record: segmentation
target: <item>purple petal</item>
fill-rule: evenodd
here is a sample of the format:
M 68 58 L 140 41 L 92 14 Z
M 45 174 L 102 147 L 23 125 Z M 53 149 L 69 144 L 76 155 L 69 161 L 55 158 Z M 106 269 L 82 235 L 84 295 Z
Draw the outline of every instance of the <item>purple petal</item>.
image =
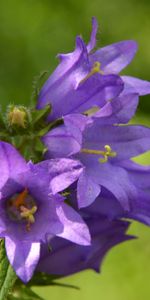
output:
M 150 149 L 150 128 L 142 126 L 137 126 L 133 125 L 129 126 L 122 126 L 100 125 L 98 120 L 96 120 L 91 127 L 85 130 L 83 148 L 90 149 L 103 150 L 105 145 L 110 145 L 113 150 L 117 153 L 116 157 L 110 159 L 113 163 L 120 160 L 125 160 L 136 156 Z
M 51 241 L 52 251 L 48 252 L 47 246 L 43 244 L 42 249 L 40 261 L 38 267 L 38 271 L 43 272 L 50 274 L 55 274 L 65 276 L 79 272 L 86 269 L 93 269 L 98 272 L 104 258 L 107 252 L 114 246 L 122 242 L 132 238 L 133 237 L 128 236 L 125 234 L 129 225 L 129 222 L 117 221 L 111 221 L 106 218 L 99 217 L 99 218 L 88 221 L 88 225 L 90 229 L 92 236 L 92 242 L 91 246 L 79 246 L 64 240 L 65 239 L 56 238 Z
M 58 158 L 64 157 L 68 157 L 74 154 L 79 152 L 81 148 L 81 146 L 80 142 L 82 138 L 82 135 L 80 131 L 78 137 L 79 141 L 77 140 L 76 139 L 69 130 L 65 126 L 61 126 L 52 130 L 42 138 L 42 139 L 44 143 L 48 149 L 48 151 L 46 154 L 46 158 L 51 158 L 60 157 Z
M 99 61 L 101 64 L 101 70 L 103 70 L 105 74 L 117 74 L 131 62 L 137 50 L 137 45 L 135 41 L 130 40 L 128 41 L 123 41 L 113 44 L 109 45 L 105 47 L 101 48 L 94 53 L 90 55 L 90 60 L 92 65 L 95 61 Z
M 51 179 L 50 186 L 53 194 L 55 194 L 65 189 L 66 188 L 79 178 L 79 177 L 83 170 L 83 166 L 82 165 L 79 161 L 75 160 L 67 159 L 54 159 L 49 162 L 49 172 L 51 175 L 52 181 Z
M 79 152 L 81 148 L 82 138 L 82 133 L 84 130 L 87 124 L 91 122 L 89 118 L 83 115 L 77 114 L 71 114 L 73 115 L 68 115 L 64 117 L 64 125 L 61 126 L 52 130 L 45 135 L 42 140 L 46 145 L 48 149 L 48 153 L 47 153 L 46 157 L 52 158 L 57 157 L 67 157 Z
M 62 204 L 57 204 L 56 210 L 58 217 L 60 221 L 63 225 L 63 230 L 61 233 L 57 234 L 57 236 L 62 237 L 71 241 L 77 244 L 83 245 L 85 246 L 90 245 L 91 239 L 88 227 L 78 213 L 69 206 L 64 203 L 60 203 Z
M 44 85 L 40 93 L 38 101 L 38 106 L 37 104 L 38 109 L 43 108 L 46 104 L 51 103 L 52 107 L 52 113 L 50 118 L 55 119 L 60 116 L 65 115 L 69 109 L 71 110 L 73 103 L 71 97 L 80 81 L 86 76 L 89 71 L 89 64 L 87 51 L 86 46 L 80 37 L 77 37 L 76 42 L 76 47 L 74 52 L 68 54 L 58 55 L 61 61 L 60 63 L 54 72 L 49 78 Z
M 128 175 L 130 179 L 135 185 L 136 186 L 141 189 L 149 189 L 150 185 L 150 166 L 143 166 L 136 163 L 128 160 L 129 161 L 125 161 L 121 162 L 122 167 L 127 170 L 128 174 Z
M 104 188 L 102 188 L 101 193 L 93 203 L 89 206 L 85 208 L 84 208 L 83 212 L 90 216 L 92 219 L 92 217 L 97 218 L 102 216 L 107 216 L 107 217 L 110 221 L 121 217 L 126 214 L 126 212 L 121 205 L 117 199 L 111 192 Z M 129 213 L 130 209 L 128 212 Z
M 67 128 L 68 126 L 68 130 L 72 133 L 75 138 L 76 136 L 76 139 L 81 140 L 78 137 L 78 133 L 77 131 L 78 129 L 81 134 L 85 129 L 88 124 L 92 123 L 91 119 L 86 116 L 85 116 L 81 114 L 69 114 L 71 115 L 67 115 L 62 119 L 64 119 L 64 123 Z
M 47 191 L 47 195 L 51 192 L 55 194 L 60 191 L 61 191 L 66 188 L 75 181 L 77 180 L 83 170 L 83 165 L 79 161 L 65 158 L 63 159 L 56 159 L 46 160 L 35 165 L 31 165 L 31 174 L 28 175 L 26 180 L 27 180 L 27 184 L 30 185 L 30 189 L 34 190 L 33 189 L 35 185 L 35 191 L 38 187 Z
M 69 111 L 69 113 L 80 113 L 84 112 L 89 109 L 90 109 L 94 106 L 103 107 L 103 106 L 106 102 L 107 101 L 112 99 L 118 96 L 122 91 L 124 86 L 123 82 L 119 76 L 115 75 L 101 75 L 97 73 L 89 78 L 84 82 L 79 85 L 76 91 L 76 93 L 72 94 L 72 98 L 71 98 L 73 103 L 72 106 L 72 110 Z
M 83 172 L 80 176 L 78 181 L 77 188 L 77 194 L 78 204 L 79 208 L 85 207 L 91 204 L 96 198 L 100 193 L 101 190 L 100 185 L 97 184 L 92 180 L 90 178 L 86 173 L 87 172 Z
M 139 99 L 138 94 L 128 94 L 124 96 L 120 96 L 114 99 L 110 102 L 109 102 L 96 113 L 95 113 L 93 117 L 96 118 L 101 118 L 100 120 L 101 124 L 111 124 L 128 123 L 135 113 L 138 105 Z
M 7 255 L 8 258 L 10 263 L 14 269 L 19 278 L 24 282 L 28 282 L 31 278 L 38 262 L 40 254 L 40 243 L 23 242 L 23 241 L 20 242 L 12 240 L 8 237 L 5 239 L 5 243 Z
M 130 208 L 129 217 L 127 214 L 126 218 L 128 218 L 128 217 L 143 223 L 149 226 L 150 226 L 150 192 L 143 192 L 143 191 L 139 189 L 139 192 L 137 197 L 130 200 Z
M 136 220 L 143 223 L 147 225 L 150 225 L 150 191 L 146 192 L 139 189 L 137 194 L 136 197 L 131 197 L 129 200 L 129 211 L 127 212 L 123 209 L 116 198 L 109 192 L 103 189 L 100 196 L 96 200 L 91 206 L 84 209 L 84 213 L 88 214 L 92 217 L 101 217 L 101 215 L 105 215 L 106 216 L 111 220 L 118 218 L 124 218 Z
M 7 180 L 11 177 L 12 179 L 17 180 L 18 176 L 19 173 L 23 173 L 24 172 L 28 169 L 27 166 L 26 162 L 22 156 L 19 153 L 12 145 L 5 142 L 0 142 L 0 160 L 1 172 L 0 183 L 0 187 L 2 187 Z
M 103 76 L 97 73 L 92 76 L 83 82 L 79 82 L 80 84 L 74 88 L 72 87 L 64 96 L 65 90 L 63 86 L 63 92 L 58 90 L 58 95 L 56 96 L 51 93 L 51 101 L 48 102 L 52 104 L 52 112 L 50 118 L 55 119 L 63 116 L 67 114 L 78 113 L 82 113 L 87 110 L 94 106 L 94 105 L 102 107 L 106 102 L 106 101 L 111 99 L 117 96 L 122 92 L 124 84 L 120 77 L 116 75 L 107 75 Z M 42 103 L 44 103 L 42 97 Z M 57 99 L 54 102 L 53 99 Z
M 129 197 L 134 197 L 137 193 L 137 191 L 135 186 L 130 180 L 128 176 L 128 172 L 121 167 L 114 164 L 110 164 L 109 162 L 103 164 L 98 162 L 96 157 L 91 155 L 87 157 L 83 156 L 82 156 L 81 160 L 82 162 L 85 166 L 87 174 L 93 182 L 99 184 L 99 185 L 104 187 L 110 191 L 118 200 L 121 204 L 124 209 L 128 211 L 129 209 Z
M 122 93 L 126 95 L 126 94 L 131 93 L 138 93 L 140 95 L 145 95 L 150 94 L 150 82 L 148 81 L 142 80 L 134 77 L 128 76 L 122 76 L 121 78 L 123 79 L 124 83 L 125 84 L 124 89 Z
M 94 16 L 92 19 L 92 31 L 89 43 L 88 42 L 87 49 L 88 53 L 92 51 L 91 50 L 95 47 L 96 43 L 96 36 L 98 28 L 98 23 L 96 18 Z

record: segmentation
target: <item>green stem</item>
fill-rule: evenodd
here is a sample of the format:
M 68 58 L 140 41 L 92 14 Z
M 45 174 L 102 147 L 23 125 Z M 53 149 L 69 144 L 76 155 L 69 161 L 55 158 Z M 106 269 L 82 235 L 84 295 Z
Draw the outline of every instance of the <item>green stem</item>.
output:
M 14 271 L 9 263 L 6 255 L 4 242 L 2 239 L 0 242 L 0 300 L 6 300 L 12 289 L 17 278 L 17 277 Z
M 12 265 L 9 265 L 7 271 L 6 276 L 3 282 L 3 284 L 0 291 L 0 300 L 4 300 L 7 299 L 7 298 L 11 291 L 17 278 L 15 273 L 11 266 Z

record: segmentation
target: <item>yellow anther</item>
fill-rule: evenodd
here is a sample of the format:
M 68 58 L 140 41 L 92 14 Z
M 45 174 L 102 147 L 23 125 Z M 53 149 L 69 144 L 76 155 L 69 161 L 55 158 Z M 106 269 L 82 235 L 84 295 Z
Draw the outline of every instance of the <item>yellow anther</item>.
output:
M 32 230 L 31 229 L 31 223 L 32 225 L 35 221 L 35 219 L 34 215 L 37 210 L 37 208 L 38 207 L 34 206 L 30 209 L 27 208 L 23 206 L 21 206 L 20 209 L 22 211 L 20 215 L 21 215 L 21 217 L 26 219 L 27 220 L 26 229 L 28 231 Z
M 21 212 L 20 214 L 22 218 L 25 218 L 29 220 L 31 222 L 29 223 L 34 223 L 35 221 L 34 214 L 36 213 L 37 209 L 37 208 L 38 207 L 34 206 L 30 209 L 27 208 L 23 206 L 20 207 Z
M 111 157 L 115 157 L 117 155 L 116 152 L 112 151 L 112 149 L 109 145 L 105 145 L 104 147 L 106 151 L 106 155 Z
M 32 225 L 35 221 L 35 216 L 34 216 L 37 210 L 37 207 L 35 202 L 31 195 L 29 193 L 27 188 L 25 188 L 22 192 L 17 195 L 15 195 L 7 201 L 7 210 L 9 217 L 13 220 L 18 221 L 18 223 L 19 223 L 23 221 L 23 224 L 25 220 L 26 230 L 29 231 L 30 231 L 31 223 Z
M 34 213 L 35 214 L 37 210 L 37 208 L 38 207 L 34 206 L 30 209 L 27 208 L 23 206 L 20 207 L 21 212 L 20 215 L 21 217 L 26 219 L 27 221 L 26 227 L 27 231 L 30 231 L 30 225 L 34 223 L 35 221 Z
M 92 70 L 91 71 L 92 75 L 93 74 L 97 73 L 104 74 L 102 70 L 100 69 L 101 65 L 101 63 L 97 61 L 94 63 Z
M 96 112 L 100 110 L 100 107 L 96 106 L 94 106 L 84 112 L 85 115 L 90 116 L 94 115 Z
M 104 163 L 108 161 L 108 157 L 116 157 L 117 153 L 111 150 L 113 149 L 108 145 L 105 145 L 104 148 L 105 150 L 104 151 L 91 149 L 84 149 L 86 148 L 81 149 L 81 152 L 84 153 L 89 154 L 102 155 L 103 157 L 104 158 L 100 158 L 97 160 L 101 163 Z
M 101 63 L 97 61 L 96 61 L 93 66 L 91 70 L 85 77 L 86 78 L 83 78 L 80 82 L 80 84 L 84 82 L 93 75 L 97 73 L 101 74 L 102 75 L 105 73 L 100 69 L 101 65 Z

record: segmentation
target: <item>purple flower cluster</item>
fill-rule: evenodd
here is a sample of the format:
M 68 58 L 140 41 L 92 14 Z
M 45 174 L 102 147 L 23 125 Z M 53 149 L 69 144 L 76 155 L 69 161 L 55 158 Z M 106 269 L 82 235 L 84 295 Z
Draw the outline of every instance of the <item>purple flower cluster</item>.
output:
M 35 270 L 42 272 L 64 276 L 90 268 L 98 271 L 103 258 L 108 250 L 115 245 L 132 238 L 126 232 L 130 224 L 126 219 L 135 219 L 150 226 L 150 167 L 144 167 L 133 162 L 132 158 L 149 150 L 150 146 L 150 128 L 138 125 L 127 125 L 136 112 L 140 95 L 150 94 L 150 82 L 127 76 L 119 76 L 119 72 L 131 62 L 138 48 L 134 41 L 124 41 L 92 51 L 96 44 L 97 22 L 93 17 L 90 42 L 86 45 L 81 37 L 77 36 L 75 49 L 72 53 L 59 55 L 60 63 L 54 72 L 47 80 L 40 92 L 37 104 L 38 111 L 50 103 L 52 110 L 47 119 L 48 124 L 56 124 L 41 139 L 47 150 L 42 161 L 35 164 L 30 161 L 26 162 L 20 153 L 10 144 L 3 141 L 0 142 L 0 162 L 1 166 L 0 189 L 0 237 L 5 239 L 5 244 L 7 256 L 17 275 L 25 282 L 30 280 Z M 62 121 L 57 123 L 58 118 Z M 52 248 L 50 252 L 48 245 Z

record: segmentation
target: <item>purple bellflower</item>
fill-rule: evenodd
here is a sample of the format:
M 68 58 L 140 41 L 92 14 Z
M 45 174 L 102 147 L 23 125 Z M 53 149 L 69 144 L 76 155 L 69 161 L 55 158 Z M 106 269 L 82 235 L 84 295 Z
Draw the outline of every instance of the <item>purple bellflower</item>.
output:
M 73 157 L 81 161 L 84 167 L 77 183 L 77 195 L 79 208 L 85 207 L 91 204 L 101 192 L 101 187 L 105 187 L 109 191 L 117 198 L 125 210 L 129 210 L 129 203 L 128 199 L 135 196 L 137 193 L 137 188 L 135 183 L 130 180 L 128 169 L 124 167 L 124 161 L 136 156 L 150 149 L 150 129 L 143 126 L 126 125 L 122 126 L 109 124 L 106 123 L 106 118 L 102 121 L 103 118 L 91 120 L 91 119 L 79 114 L 64 116 L 64 125 L 63 125 L 52 130 L 42 139 L 48 148 L 47 156 L 52 158 L 59 157 Z M 52 182 L 51 186 L 53 193 L 59 192 L 59 187 L 54 186 Z
M 36 131 L 36 137 L 42 140 L 47 149 L 41 150 L 41 154 L 45 153 L 44 161 L 34 164 L 25 160 L 12 145 L 0 141 L 0 162 L 1 166 L 0 189 L 0 237 L 5 239 L 6 252 L 10 263 L 21 280 L 25 282 L 30 280 L 37 266 L 38 271 L 64 276 L 86 269 L 91 268 L 98 272 L 103 258 L 108 250 L 115 245 L 132 237 L 125 235 L 130 222 L 121 220 L 121 218 L 131 218 L 150 225 L 150 168 L 139 166 L 130 159 L 150 149 L 150 128 L 142 126 L 126 125 L 134 115 L 139 101 L 139 96 L 150 93 L 150 83 L 133 77 L 119 75 L 120 71 L 130 63 L 138 49 L 135 41 L 123 41 L 92 51 L 96 44 L 97 22 L 93 17 L 91 38 L 87 46 L 81 37 L 77 36 L 75 50 L 71 53 L 59 55 L 60 63 L 54 72 L 48 79 L 42 88 L 38 97 L 37 110 L 41 109 L 50 103 L 52 110 L 45 123 L 41 127 L 41 116 L 39 111 L 39 123 L 33 118 L 35 125 L 31 128 Z M 48 245 L 49 241 L 53 251 L 48 253 Z M 69 194 L 67 198 L 69 205 L 65 202 L 65 192 Z M 29 129 L 24 125 L 22 133 Z
M 37 271 L 43 272 L 54 275 L 65 276 L 79 272 L 86 269 L 92 269 L 97 272 L 100 272 L 100 269 L 103 259 L 108 251 L 114 246 L 124 241 L 128 240 L 132 238 L 132 237 L 125 234 L 129 226 L 129 222 L 119 220 L 111 221 L 107 218 L 103 216 L 96 218 L 97 217 L 91 218 L 87 221 L 86 221 L 90 230 L 92 241 L 91 245 L 86 247 L 80 246 L 60 238 L 55 238 L 51 240 L 51 251 L 48 251 L 48 248 L 46 244 L 42 244 L 41 250 L 41 254 L 38 266 L 37 267 Z
M 87 226 L 79 214 L 64 202 L 64 197 L 58 194 L 54 195 L 51 194 L 50 185 L 51 179 L 56 184 L 62 184 L 62 190 L 64 186 L 62 182 L 65 181 L 65 187 L 77 179 L 82 170 L 82 166 L 78 161 L 74 161 L 70 159 L 59 159 L 42 162 L 34 166 L 31 162 L 27 163 L 12 145 L 4 142 L 0 142 L 0 161 L 1 167 L 0 190 L 0 237 L 5 239 L 5 244 L 7 256 L 17 275 L 25 282 L 29 281 L 39 260 L 41 242 L 46 242 L 49 237 L 58 236 L 67 239 L 71 241 L 85 246 L 90 244 L 90 234 Z M 72 172 L 69 174 L 70 168 Z
M 111 192 L 110 192 L 103 187 L 100 195 L 92 205 L 80 210 L 80 213 L 85 220 L 89 227 L 92 239 L 92 242 L 90 246 L 86 248 L 58 238 L 54 238 L 52 241 L 52 251 L 49 252 L 46 245 L 42 244 L 42 248 L 41 255 L 37 269 L 39 271 L 61 276 L 66 276 L 87 269 L 93 269 L 98 273 L 101 266 L 103 259 L 107 252 L 113 246 L 123 241 L 133 238 L 133 236 L 124 235 L 129 224 L 124 221 L 118 220 L 118 218 L 124 218 L 136 220 L 150 226 L 150 167 L 141 166 L 129 160 L 123 162 L 124 166 L 128 171 L 129 179 L 137 186 L 138 192 L 135 198 L 129 198 L 129 211 L 124 210 L 118 201 Z M 76 202 L 73 200 L 75 193 L 71 195 L 72 205 L 76 206 Z
M 113 101 L 117 96 L 117 106 L 125 106 L 124 100 L 127 96 L 127 101 L 126 105 L 130 111 L 131 106 L 132 108 L 132 116 L 135 112 L 138 102 L 138 95 L 145 95 L 150 93 L 150 83 L 130 76 L 118 76 L 118 73 L 130 63 L 134 56 L 137 50 L 137 46 L 136 42 L 131 40 L 127 41 L 122 41 L 99 49 L 94 52 L 92 51 L 96 44 L 96 37 L 98 25 L 96 19 L 92 18 L 92 31 L 90 41 L 87 46 L 81 37 L 77 35 L 76 42 L 76 49 L 71 53 L 58 55 L 60 63 L 52 75 L 48 79 L 41 90 L 39 95 L 37 107 L 39 109 L 50 103 L 52 106 L 52 112 L 48 120 L 54 120 L 67 114 L 78 113 L 82 113 L 90 109 L 99 109 L 108 104 L 108 101 L 111 100 L 111 104 L 109 104 L 109 114 L 110 112 L 110 106 L 113 105 Z

